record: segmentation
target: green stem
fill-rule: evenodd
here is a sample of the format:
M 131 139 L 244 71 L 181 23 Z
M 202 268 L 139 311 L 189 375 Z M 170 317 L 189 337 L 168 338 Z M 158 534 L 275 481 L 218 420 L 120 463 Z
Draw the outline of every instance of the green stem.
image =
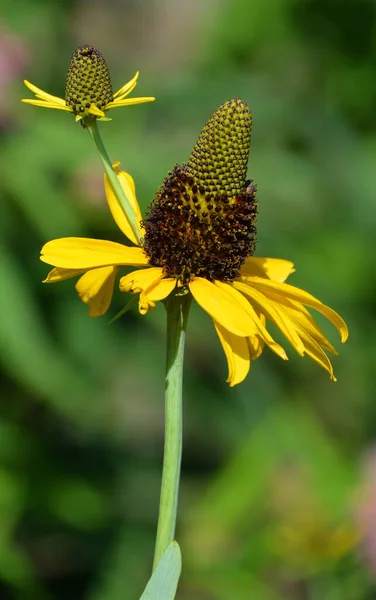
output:
M 106 173 L 108 177 L 115 194 L 118 199 L 129 222 L 133 232 L 135 235 L 137 240 L 140 240 L 141 234 L 136 217 L 130 203 L 121 185 L 115 172 L 100 135 L 96 119 L 94 119 L 86 125 L 90 135 L 95 144 Z
M 169 544 L 174 540 L 177 510 L 180 476 L 180 471 L 182 448 L 182 382 L 185 336 L 191 300 L 191 294 L 184 295 L 173 295 L 166 301 L 167 319 L 167 340 L 166 363 L 165 396 L 165 435 L 163 468 L 157 533 L 153 569 L 155 569 L 159 561 Z

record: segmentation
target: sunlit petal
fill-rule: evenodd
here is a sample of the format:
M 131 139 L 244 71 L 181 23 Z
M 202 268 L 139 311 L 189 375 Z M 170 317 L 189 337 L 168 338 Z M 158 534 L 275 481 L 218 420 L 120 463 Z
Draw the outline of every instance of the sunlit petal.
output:
M 138 104 L 155 101 L 155 97 L 139 97 L 137 98 L 129 98 L 122 100 L 117 99 L 111 102 L 106 105 L 106 109 L 109 109 L 117 107 Z
M 138 245 L 138 240 L 133 232 L 129 222 L 117 197 L 113 190 L 107 175 L 106 173 L 104 176 L 105 191 L 108 204 L 113 217 L 119 228 L 134 244 Z M 142 221 L 142 216 L 140 208 L 138 204 L 135 192 L 135 187 L 133 179 L 129 174 L 119 169 L 120 162 L 116 162 L 113 166 L 119 181 L 132 208 L 138 223 Z M 144 235 L 144 230 L 139 224 L 141 235 Z
M 89 109 L 88 112 L 94 116 L 103 117 L 105 116 L 105 113 L 101 110 L 94 104 L 91 104 Z
M 150 300 L 155 302 L 160 301 L 164 299 L 173 291 L 176 286 L 176 279 L 172 278 L 164 278 L 156 283 L 155 285 L 150 286 L 145 290 L 145 294 L 147 295 Z
M 282 318 L 284 318 L 288 326 L 289 330 L 299 336 L 304 348 L 304 353 L 310 357 L 328 372 L 332 380 L 336 380 L 333 373 L 333 368 L 329 359 L 317 339 L 317 337 L 311 336 L 308 330 L 304 328 L 304 327 L 296 317 L 297 315 L 280 303 L 275 303 L 275 307 L 279 312 Z M 317 335 L 316 329 L 313 329 L 315 336 Z
M 36 86 L 30 82 L 24 79 L 24 83 L 26 87 L 36 94 L 36 96 L 49 102 L 59 104 L 63 106 L 65 106 L 65 100 L 59 97 L 57 97 L 46 92 Z
M 197 302 L 214 320 L 235 335 L 242 336 L 248 336 L 254 334 L 256 330 L 255 324 L 240 302 L 234 302 L 234 297 L 230 293 L 205 279 L 197 277 L 192 280 L 189 284 L 190 291 Z
M 120 101 L 124 99 L 133 91 L 137 84 L 137 82 L 135 82 L 124 92 L 123 92 L 115 97 L 114 95 L 114 100 L 115 102 Z
M 297 323 L 314 339 L 318 342 L 321 347 L 329 351 L 335 355 L 338 355 L 338 353 L 323 333 L 308 310 L 300 303 L 286 298 L 281 303 L 281 297 L 275 296 L 276 301 L 283 305 L 286 310 Z
M 241 269 L 241 275 L 246 276 L 257 276 L 269 278 L 275 281 L 284 282 L 290 274 L 294 273 L 295 271 L 293 262 L 287 260 L 281 259 L 257 257 L 248 257 Z
M 249 285 L 237 281 L 233 283 L 234 287 L 240 291 L 262 312 L 277 326 L 296 350 L 302 357 L 304 353 L 304 345 L 296 331 L 295 327 L 291 327 L 291 320 L 284 313 L 280 311 L 278 303 L 272 301 L 258 290 Z
M 261 354 L 264 348 L 264 343 L 265 345 L 264 339 L 258 335 L 248 336 L 247 340 L 249 348 L 251 360 L 256 360 Z M 266 319 L 263 313 L 258 313 L 256 310 L 257 315 L 264 327 L 265 327 L 266 323 Z
M 25 99 L 20 100 L 24 103 L 42 107 L 72 112 L 71 108 L 50 102 L 45 102 L 44 100 L 26 99 Z
M 164 276 L 163 269 L 159 267 L 150 267 L 146 269 L 141 269 L 132 272 L 124 276 L 120 279 L 119 287 L 122 292 L 135 293 L 144 292 L 148 289 L 156 285 Z
M 227 381 L 231 387 L 242 382 L 246 377 L 250 368 L 250 363 L 249 348 L 247 342 L 247 338 L 237 336 L 233 334 L 219 324 L 213 321 L 216 330 L 227 360 L 228 366 L 228 376 Z
M 139 312 L 143 315 L 155 308 L 157 302 L 163 300 L 172 292 L 176 285 L 176 280 L 169 278 L 167 279 L 163 279 L 159 281 L 140 293 L 139 304 Z
M 53 283 L 64 280 L 72 278 L 85 272 L 85 269 L 75 269 L 53 268 L 48 274 L 45 280 L 43 280 L 43 283 Z
M 116 265 L 144 266 L 148 264 L 148 258 L 141 248 L 128 247 L 114 242 L 84 238 L 69 237 L 53 240 L 44 245 L 41 251 L 41 260 L 46 263 L 58 267 L 72 269 L 88 269 L 105 266 Z
M 255 326 L 252 335 L 256 334 L 260 335 L 271 349 L 285 361 L 287 357 L 285 350 L 278 344 L 274 340 L 260 320 L 256 311 L 252 305 L 235 287 L 235 282 L 231 285 L 216 281 L 214 284 L 224 290 L 233 297 L 233 300 L 240 304 L 251 318 Z
M 109 308 L 113 294 L 115 278 L 118 268 L 116 267 L 103 267 L 98 269 L 94 269 L 86 272 L 79 280 L 75 286 L 81 300 L 85 303 L 89 305 L 89 316 L 95 317 L 103 315 Z
M 137 83 L 138 75 L 139 77 L 139 72 L 137 71 L 134 77 L 129 81 L 121 88 L 114 94 L 114 98 L 117 98 L 118 96 L 122 96 L 126 94 L 131 92 L 133 90 Z
M 266 295 L 270 290 L 280 295 L 295 300 L 309 307 L 313 308 L 322 314 L 337 328 L 340 333 L 342 342 L 346 341 L 348 337 L 348 330 L 345 323 L 338 313 L 322 303 L 312 295 L 305 291 L 285 283 L 279 283 L 269 280 L 256 277 L 252 277 L 251 285 L 255 285 L 259 289 Z
M 334 374 L 332 365 L 328 357 L 324 351 L 318 343 L 302 328 L 299 331 L 305 346 L 305 353 L 312 359 L 316 362 L 329 373 L 330 377 L 334 381 L 336 381 Z

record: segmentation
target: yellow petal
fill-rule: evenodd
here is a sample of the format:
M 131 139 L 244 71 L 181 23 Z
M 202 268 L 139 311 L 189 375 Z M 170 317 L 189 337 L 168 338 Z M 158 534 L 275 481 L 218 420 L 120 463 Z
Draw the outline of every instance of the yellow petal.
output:
M 117 107 L 138 104 L 142 103 L 151 102 L 155 100 L 155 97 L 140 97 L 136 98 L 130 98 L 122 100 L 118 98 L 111 102 L 106 105 L 106 109 L 109 109 Z
M 139 72 L 137 71 L 134 77 L 115 93 L 113 97 L 116 98 L 119 96 L 123 96 L 130 93 L 133 90 L 137 83 L 138 75 L 139 77 Z
M 299 336 L 296 332 L 296 328 L 292 324 L 290 319 L 282 312 L 279 309 L 278 303 L 272 301 L 258 290 L 251 286 L 241 282 L 235 281 L 233 284 L 235 288 L 242 292 L 247 297 L 251 300 L 253 304 L 271 320 L 281 331 L 299 354 L 303 357 L 304 351 L 304 345 Z
M 291 329 L 296 330 L 295 324 L 297 323 L 305 329 L 313 339 L 319 343 L 319 345 L 336 355 L 338 354 L 334 347 L 329 342 L 309 312 L 301 303 L 282 296 L 272 292 L 268 292 L 267 298 L 264 296 L 269 303 L 279 308 L 283 307 L 283 313 L 288 320 L 291 326 Z M 262 294 L 260 292 L 251 286 L 247 288 L 252 290 L 253 295 Z M 292 344 L 295 347 L 294 341 L 289 340 Z M 292 319 L 293 323 L 289 320 Z
M 120 204 L 115 193 L 114 192 L 106 173 L 104 176 L 105 191 L 108 204 L 113 217 L 120 230 L 136 245 L 139 243 Z M 117 162 L 113 166 L 121 186 L 124 191 L 127 198 L 136 217 L 137 222 L 140 223 L 142 219 L 141 211 L 136 198 L 134 180 L 128 173 L 119 169 L 118 167 L 121 163 Z M 142 236 L 145 233 L 143 228 L 139 225 Z
M 275 281 L 284 282 L 290 274 L 295 273 L 294 264 L 290 261 L 281 259 L 254 257 L 248 257 L 246 260 L 241 269 L 241 275 L 246 276 L 257 276 L 269 278 Z
M 315 361 L 329 373 L 332 380 L 336 381 L 333 372 L 333 368 L 329 359 L 319 343 L 302 325 L 296 317 L 296 315 L 290 310 L 281 304 L 275 303 L 275 306 L 285 320 L 289 328 L 290 332 L 294 331 L 296 335 L 298 335 L 303 345 L 304 350 L 303 354 L 307 355 Z
M 218 323 L 235 335 L 243 337 L 251 335 L 256 332 L 255 324 L 236 296 L 228 292 L 226 283 L 224 289 L 214 284 L 203 278 L 198 277 L 189 282 L 189 288 L 198 304 Z
M 255 286 L 265 294 L 269 291 L 272 291 L 283 297 L 286 297 L 299 302 L 316 310 L 325 316 L 338 330 L 341 336 L 341 341 L 344 342 L 348 339 L 348 329 L 346 324 L 339 314 L 329 307 L 325 305 L 313 296 L 305 291 L 285 283 L 279 283 L 269 280 L 256 277 L 251 277 L 250 285 Z
M 327 339 L 307 309 L 300 303 L 290 300 L 286 298 L 284 304 L 286 310 L 299 325 L 323 348 L 331 352 L 335 355 L 339 354 Z
M 25 99 L 20 100 L 24 103 L 42 107 L 47 108 L 62 110 L 70 112 L 73 112 L 71 108 L 50 102 L 46 102 L 43 100 Z
M 85 272 L 85 269 L 72 269 L 54 268 L 48 273 L 47 278 L 42 283 L 53 283 L 71 278 L 81 274 Z
M 136 87 L 137 83 L 138 82 L 134 82 L 134 84 L 128 89 L 124 92 L 115 97 L 114 96 L 114 101 L 117 102 L 122 100 L 126 98 L 133 90 Z
M 118 268 L 110 266 L 91 270 L 85 273 L 79 280 L 75 286 L 79 296 L 83 302 L 89 305 L 89 316 L 95 317 L 103 315 L 109 308 L 113 294 L 115 278 Z
M 148 299 L 155 302 L 160 301 L 166 298 L 174 289 L 176 285 L 176 278 L 164 278 L 156 283 L 155 285 L 149 286 L 145 291 L 146 296 L 147 294 Z
M 144 266 L 148 264 L 148 258 L 141 248 L 128 247 L 114 242 L 84 238 L 69 237 L 53 240 L 44 245 L 41 251 L 41 260 L 46 263 L 58 267 L 72 269 L 88 269 L 105 266 L 116 265 Z
M 47 93 L 25 79 L 24 82 L 25 86 L 37 95 L 38 97 L 50 102 L 58 104 L 65 106 L 65 100 Z
M 228 365 L 228 376 L 227 381 L 230 385 L 232 387 L 242 382 L 246 377 L 250 368 L 250 361 L 249 350 L 247 342 L 247 338 L 237 336 L 233 334 L 214 321 L 213 322 L 224 351 Z
M 299 331 L 305 346 L 305 352 L 310 358 L 316 362 L 329 373 L 331 380 L 336 381 L 334 374 L 332 365 L 328 357 L 324 351 L 316 341 L 302 328 Z
M 119 286 L 122 292 L 133 293 L 138 293 L 146 290 L 156 285 L 164 276 L 163 269 L 159 267 L 150 267 L 146 269 L 141 269 L 132 272 L 121 278 Z
M 235 282 L 231 285 L 216 281 L 215 285 L 223 289 L 233 297 L 244 309 L 253 322 L 254 324 L 254 331 L 249 335 L 260 335 L 272 350 L 283 359 L 287 361 L 287 356 L 285 350 L 278 344 L 274 340 L 258 317 L 257 313 L 252 305 L 235 287 Z
M 250 354 L 250 360 L 256 360 L 260 356 L 264 348 L 265 343 L 262 337 L 258 335 L 248 336 L 247 340 L 249 348 Z M 262 323 L 265 328 L 266 322 L 265 315 L 256 311 L 258 317 Z
M 94 104 L 92 103 L 88 111 L 91 114 L 96 116 L 101 117 L 105 116 L 105 113 L 101 110 Z
M 250 357 L 251 360 L 256 360 L 261 354 L 264 348 L 265 343 L 263 339 L 259 336 L 250 336 L 246 338 L 249 347 Z M 287 354 L 286 356 L 286 361 L 287 359 Z
M 155 284 L 140 293 L 139 304 L 139 310 L 140 314 L 144 315 L 151 310 L 154 310 L 157 301 L 160 301 L 164 299 L 172 292 L 176 285 L 176 280 L 168 278 L 169 279 L 163 279 L 159 281 Z

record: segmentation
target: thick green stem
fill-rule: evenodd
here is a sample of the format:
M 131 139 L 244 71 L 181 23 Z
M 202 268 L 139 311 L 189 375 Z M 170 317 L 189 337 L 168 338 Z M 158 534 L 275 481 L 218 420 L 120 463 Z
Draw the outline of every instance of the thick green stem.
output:
M 191 294 L 182 295 L 171 295 L 166 303 L 167 317 L 167 342 L 165 392 L 165 435 L 163 468 L 159 512 L 156 542 L 153 569 L 154 569 L 168 546 L 174 540 L 179 489 L 182 446 L 182 385 L 185 336 L 191 300 Z
M 124 190 L 123 189 L 113 168 L 105 147 L 102 140 L 98 129 L 97 120 L 94 119 L 86 125 L 90 135 L 94 142 L 105 170 L 115 194 L 119 201 L 135 235 L 137 240 L 140 240 L 141 234 L 137 220 L 133 210 Z

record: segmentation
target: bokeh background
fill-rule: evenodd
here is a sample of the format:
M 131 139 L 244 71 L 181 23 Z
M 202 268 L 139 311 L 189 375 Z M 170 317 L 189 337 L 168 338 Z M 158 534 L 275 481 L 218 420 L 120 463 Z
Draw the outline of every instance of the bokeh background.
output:
M 85 43 L 97 46 L 108 62 L 116 89 L 141 70 L 136 95 L 156 95 L 157 102 L 111 112 L 114 121 L 100 125 L 110 156 L 134 175 L 139 202 L 144 210 L 168 171 L 178 162 L 186 161 L 203 124 L 221 103 L 235 96 L 245 99 L 253 110 L 254 126 L 249 172 L 259 186 L 258 255 L 293 259 L 297 270 L 290 282 L 310 291 L 342 314 L 350 327 L 350 339 L 334 360 L 337 383 L 308 358 L 300 359 L 291 348 L 287 364 L 266 350 L 242 385 L 230 390 L 226 384 L 226 362 L 208 316 L 194 307 L 190 318 L 185 365 L 185 438 L 178 532 L 185 563 L 178 596 L 181 600 L 373 600 L 376 596 L 376 458 L 375 329 L 376 123 L 376 4 L 367 0 L 106 0 L 0 0 L 0 341 L 1 363 L 0 446 L 0 597 L 4 600 L 136 600 L 150 575 L 157 515 L 163 444 L 163 397 L 165 318 L 163 306 L 143 318 L 134 310 L 110 327 L 109 321 L 127 300 L 117 291 L 109 316 L 91 320 L 69 281 L 51 287 L 40 283 L 49 269 L 37 259 L 41 245 L 54 237 L 80 235 L 122 241 L 105 204 L 101 166 L 88 135 L 69 114 L 20 104 L 20 97 L 32 97 L 21 82 L 25 78 L 53 94 L 64 96 L 66 70 L 74 48 Z M 340 346 L 335 329 L 322 323 L 331 340 Z

